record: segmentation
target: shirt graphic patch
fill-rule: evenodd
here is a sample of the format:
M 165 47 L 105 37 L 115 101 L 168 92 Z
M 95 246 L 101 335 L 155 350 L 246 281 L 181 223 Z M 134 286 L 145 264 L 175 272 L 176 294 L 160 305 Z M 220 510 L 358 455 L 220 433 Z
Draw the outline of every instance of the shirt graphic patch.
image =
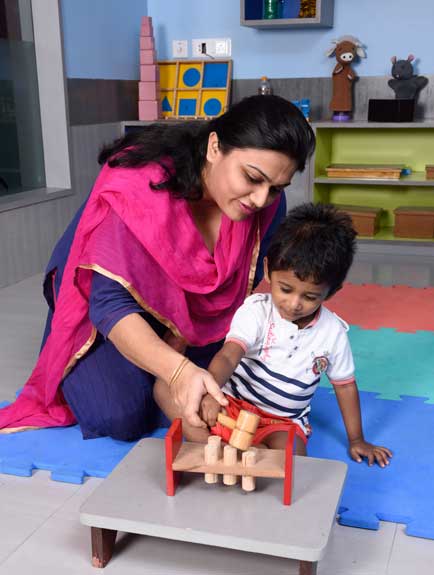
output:
M 323 356 L 316 356 L 318 357 L 314 357 L 313 361 L 312 370 L 315 375 L 319 375 L 325 372 L 326 371 L 329 364 L 327 357 Z

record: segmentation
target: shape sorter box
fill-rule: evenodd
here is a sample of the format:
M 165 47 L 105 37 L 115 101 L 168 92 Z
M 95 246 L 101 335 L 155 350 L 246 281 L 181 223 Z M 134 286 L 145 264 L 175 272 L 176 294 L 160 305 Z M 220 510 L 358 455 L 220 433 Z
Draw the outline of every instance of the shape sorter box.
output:
M 160 75 L 160 96 L 162 103 L 162 112 L 164 118 L 210 118 L 219 116 L 227 110 L 231 83 L 232 61 L 224 59 L 215 59 L 210 61 L 182 59 L 184 60 L 177 60 L 159 61 Z
M 160 91 L 159 86 L 157 82 L 139 82 L 139 101 L 146 100 L 160 100 Z

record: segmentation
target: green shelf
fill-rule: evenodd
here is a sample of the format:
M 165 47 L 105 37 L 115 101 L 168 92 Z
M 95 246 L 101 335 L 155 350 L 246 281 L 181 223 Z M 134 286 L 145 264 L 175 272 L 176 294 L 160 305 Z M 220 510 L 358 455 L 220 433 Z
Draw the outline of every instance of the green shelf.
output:
M 425 164 L 434 164 L 434 124 L 430 122 L 400 126 L 395 125 L 360 123 L 353 126 L 343 126 L 326 123 L 314 125 L 317 141 L 311 180 L 313 201 L 317 202 L 382 208 L 378 233 L 373 237 L 359 237 L 364 241 L 381 241 L 405 243 L 434 243 L 434 239 L 395 238 L 393 234 L 394 218 L 394 209 L 403 206 L 421 206 L 434 207 L 434 181 L 425 177 Z M 326 167 L 331 164 L 402 164 L 414 170 L 411 175 L 402 177 L 398 180 L 347 178 L 329 178 L 326 174 Z

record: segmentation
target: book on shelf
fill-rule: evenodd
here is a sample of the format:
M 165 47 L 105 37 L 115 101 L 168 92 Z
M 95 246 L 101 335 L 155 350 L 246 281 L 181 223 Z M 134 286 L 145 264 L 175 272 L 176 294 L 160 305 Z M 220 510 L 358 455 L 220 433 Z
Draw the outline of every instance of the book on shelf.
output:
M 383 179 L 396 180 L 400 179 L 402 171 L 404 170 L 406 166 L 402 164 L 348 164 L 341 163 L 337 164 L 331 164 L 325 168 L 328 178 L 346 178 L 369 179 Z

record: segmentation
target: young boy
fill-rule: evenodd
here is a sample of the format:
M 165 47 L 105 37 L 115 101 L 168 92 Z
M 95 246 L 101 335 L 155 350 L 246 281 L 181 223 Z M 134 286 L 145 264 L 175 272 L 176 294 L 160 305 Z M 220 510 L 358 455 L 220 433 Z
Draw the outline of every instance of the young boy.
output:
M 318 385 L 322 373 L 326 373 L 334 388 L 347 433 L 351 458 L 359 462 L 366 456 L 370 466 L 376 461 L 381 467 L 387 465 L 392 454 L 389 449 L 373 445 L 365 441 L 362 429 L 359 397 L 354 375 L 353 359 L 347 335 L 348 325 L 321 304 L 341 288 L 352 262 L 355 249 L 355 233 L 349 216 L 328 205 L 306 203 L 291 210 L 273 238 L 264 262 L 265 278 L 270 285 L 271 293 L 253 295 L 247 298 L 234 317 L 223 347 L 213 359 L 208 369 L 222 388 L 229 402 L 226 413 L 236 419 L 240 409 L 256 412 L 262 417 L 254 442 L 272 448 L 284 448 L 289 420 L 297 424 L 296 453 L 306 455 L 306 443 L 311 431 L 308 419 L 311 400 Z M 202 399 L 200 415 L 214 433 L 228 440 L 231 431 L 216 422 L 221 406 L 208 394 Z

